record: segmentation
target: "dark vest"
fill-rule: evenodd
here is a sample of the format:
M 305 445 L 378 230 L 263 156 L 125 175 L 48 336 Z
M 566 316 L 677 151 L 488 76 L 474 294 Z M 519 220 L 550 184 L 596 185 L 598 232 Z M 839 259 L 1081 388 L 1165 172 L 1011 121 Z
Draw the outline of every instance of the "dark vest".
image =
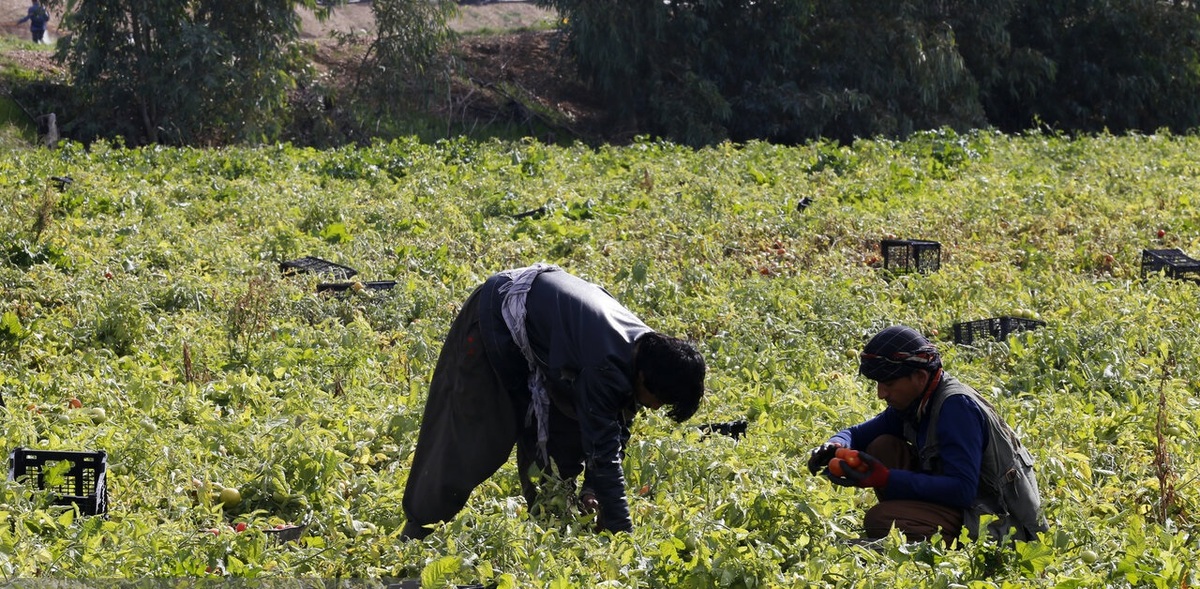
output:
M 918 462 L 923 471 L 936 474 L 943 473 L 936 427 L 944 401 L 954 395 L 963 395 L 971 398 L 984 414 L 988 425 L 987 442 L 983 452 L 979 485 L 973 505 L 964 512 L 964 524 L 973 539 L 979 536 L 981 515 L 990 514 L 997 518 L 987 525 L 988 532 L 995 539 L 1008 538 L 1025 541 L 1036 539 L 1039 532 L 1047 530 L 1031 456 L 1023 446 L 1013 430 L 1001 419 L 994 408 L 977 391 L 944 374 L 942 382 L 934 392 L 927 409 L 930 415 L 924 446 L 919 449 Z M 916 448 L 917 431 L 915 422 L 905 422 L 905 439 Z

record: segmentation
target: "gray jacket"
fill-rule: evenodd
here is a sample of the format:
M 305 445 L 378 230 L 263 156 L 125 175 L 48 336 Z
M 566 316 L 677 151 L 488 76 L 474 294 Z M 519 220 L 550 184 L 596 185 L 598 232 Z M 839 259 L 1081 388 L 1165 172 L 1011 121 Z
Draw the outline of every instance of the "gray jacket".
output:
M 983 451 L 979 485 L 975 501 L 964 513 L 964 524 L 973 538 L 978 537 L 980 530 L 980 515 L 991 514 L 998 518 L 987 527 L 992 538 L 1000 539 L 1009 536 L 1013 539 L 1026 541 L 1036 539 L 1038 533 L 1047 529 L 1034 470 L 1032 457 L 1023 446 L 1013 430 L 1001 419 L 995 409 L 978 392 L 956 380 L 947 378 L 938 388 L 929 402 L 928 410 L 930 417 L 925 440 L 918 458 L 921 468 L 929 472 L 939 472 L 940 461 L 936 426 L 942 404 L 951 396 L 962 395 L 969 397 L 985 415 L 988 423 L 988 442 Z M 905 426 L 905 437 L 915 446 L 917 436 L 916 427 L 910 424 Z

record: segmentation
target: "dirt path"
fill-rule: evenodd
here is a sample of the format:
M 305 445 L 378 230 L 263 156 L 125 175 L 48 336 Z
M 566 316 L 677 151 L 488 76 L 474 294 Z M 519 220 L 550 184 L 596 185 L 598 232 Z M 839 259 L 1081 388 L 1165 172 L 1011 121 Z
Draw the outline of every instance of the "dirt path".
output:
M 459 15 L 450 23 L 453 30 L 464 33 L 480 31 L 500 32 L 551 23 L 555 18 L 555 13 L 535 6 L 532 2 L 508 0 L 476 5 L 459 5 Z M 373 17 L 369 2 L 358 2 L 335 8 L 332 15 L 324 21 L 318 21 L 311 11 L 301 9 L 303 37 L 318 38 L 327 37 L 332 33 L 373 32 Z M 4 2 L 14 0 L 0 0 Z
M 491 31 L 498 32 L 540 25 L 555 20 L 554 12 L 537 7 L 532 2 L 508 0 L 476 5 L 459 5 L 460 13 L 451 23 L 451 28 L 459 32 Z M 334 32 L 348 33 L 373 32 L 373 16 L 369 2 L 354 2 L 334 9 L 330 18 L 320 22 L 310 10 L 301 9 L 302 37 L 310 39 L 328 38 Z M 29 39 L 28 22 L 17 26 L 16 21 L 25 16 L 30 0 L 0 0 L 0 34 Z M 59 35 L 59 21 L 62 13 L 52 12 L 52 19 L 47 30 L 46 39 L 52 44 Z

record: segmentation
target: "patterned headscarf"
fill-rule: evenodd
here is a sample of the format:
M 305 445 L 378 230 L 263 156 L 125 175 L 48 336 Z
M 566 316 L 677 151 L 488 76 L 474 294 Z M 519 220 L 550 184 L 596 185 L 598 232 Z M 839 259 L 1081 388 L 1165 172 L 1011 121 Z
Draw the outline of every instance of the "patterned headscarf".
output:
M 942 366 L 941 359 L 936 347 L 917 331 L 907 326 L 897 325 L 882 330 L 870 340 L 860 355 L 859 373 L 872 380 L 883 382 L 906 376 L 918 370 L 935 371 Z

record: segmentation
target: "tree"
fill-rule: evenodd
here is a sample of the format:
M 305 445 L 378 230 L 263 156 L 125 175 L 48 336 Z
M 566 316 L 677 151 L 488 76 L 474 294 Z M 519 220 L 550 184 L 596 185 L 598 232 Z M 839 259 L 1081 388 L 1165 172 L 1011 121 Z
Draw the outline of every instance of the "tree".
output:
M 761 138 L 791 143 L 818 136 L 846 138 L 863 135 L 904 134 L 933 124 L 966 128 L 984 122 L 972 78 L 955 47 L 953 31 L 946 25 L 942 3 L 852 0 L 678 0 L 619 3 L 584 0 L 540 0 L 564 15 L 582 75 L 617 108 L 635 117 L 643 130 L 692 144 Z
M 298 7 L 316 8 L 316 0 L 65 0 L 64 26 L 71 34 L 59 42 L 58 56 L 70 72 L 82 114 L 69 124 L 74 137 L 123 137 L 130 143 L 188 144 L 271 139 L 279 134 L 288 94 L 305 62 L 294 42 L 299 36 Z
M 454 72 L 449 46 L 455 37 L 448 20 L 458 11 L 454 0 L 374 0 L 370 3 L 374 24 L 374 34 L 336 33 L 339 45 L 350 46 L 361 53 L 360 59 L 302 86 L 296 94 L 286 140 L 313 146 L 326 147 L 353 142 L 368 143 L 372 138 L 389 137 L 427 131 L 434 100 L 443 96 Z
M 452 0 L 373 0 L 372 6 L 376 27 L 376 36 L 369 46 L 364 58 L 359 80 L 360 86 L 368 89 L 376 95 L 390 98 L 428 90 L 447 64 L 445 50 L 454 35 L 447 22 L 457 12 L 457 4 Z M 385 107 L 391 100 L 384 100 Z
M 1025 129 L 1036 121 L 1072 130 L 1125 132 L 1133 130 L 1151 132 L 1165 127 L 1182 132 L 1200 127 L 1200 13 L 1200 3 L 1183 0 L 1114 0 L 1103 2 L 1076 0 L 1024 1 L 1008 26 L 1012 49 L 1000 70 L 1007 74 L 986 87 L 988 115 L 1001 130 Z
M 868 136 L 903 137 L 920 130 L 944 127 L 962 130 L 986 125 L 975 79 L 959 51 L 958 36 L 952 23 L 959 12 L 975 11 L 984 2 L 890 1 L 855 0 L 840 2 L 816 2 L 806 35 L 809 42 L 792 76 L 803 108 L 799 113 L 796 127 L 787 139 L 794 142 L 816 137 L 828 137 L 844 140 Z
M 961 0 L 634 0 L 537 0 L 562 14 L 581 76 L 618 111 L 636 120 L 639 131 L 695 145 L 717 141 L 758 139 L 794 143 L 820 137 L 846 140 L 866 136 L 903 137 L 915 131 L 944 127 L 957 130 L 994 125 L 1013 132 L 1040 121 L 1081 130 L 1154 130 L 1164 126 L 1184 132 L 1200 123 L 1200 3 L 1183 0 Z

